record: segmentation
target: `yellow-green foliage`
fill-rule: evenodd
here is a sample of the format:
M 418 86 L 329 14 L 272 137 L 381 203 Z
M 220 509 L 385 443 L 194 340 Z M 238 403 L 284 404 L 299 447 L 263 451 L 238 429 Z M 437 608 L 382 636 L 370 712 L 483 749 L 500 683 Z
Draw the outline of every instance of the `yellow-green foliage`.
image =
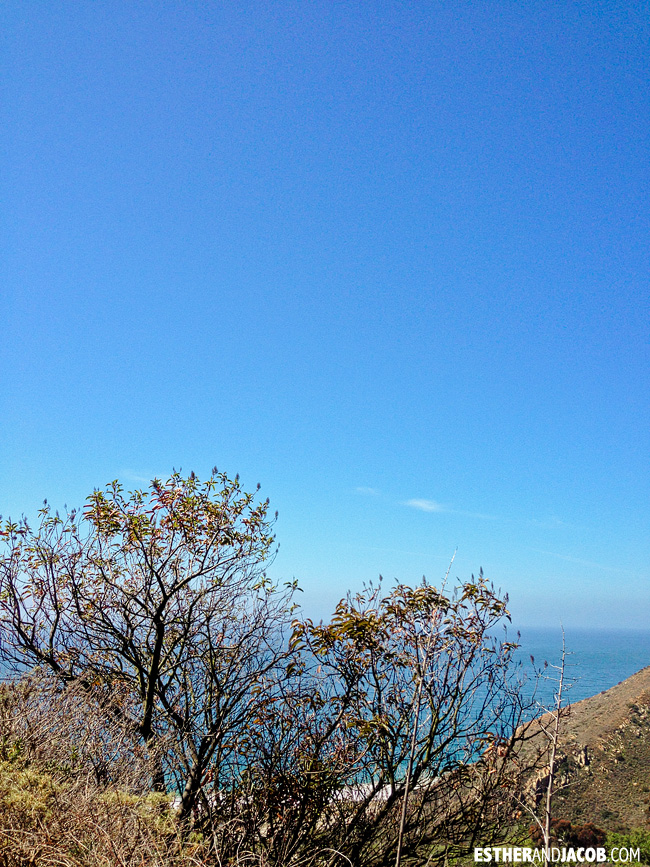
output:
M 636 829 L 626 833 L 616 833 L 612 832 L 608 834 L 606 844 L 608 855 L 613 848 L 624 848 L 639 849 L 640 860 L 635 862 L 628 862 L 632 864 L 650 865 L 650 831 L 643 829 Z
M 163 836 L 175 834 L 178 830 L 177 826 L 176 813 L 171 807 L 170 797 L 163 793 L 152 792 L 145 795 L 135 795 L 121 790 L 109 789 L 98 796 L 97 801 L 110 809 L 121 811 L 127 810 L 131 812 L 148 827 L 157 834 Z
M 176 816 L 166 795 L 154 793 L 140 795 L 113 788 L 100 789 L 88 780 L 75 779 L 73 775 L 63 773 L 57 774 L 16 754 L 10 759 L 0 760 L 0 867 L 127 867 L 184 867 L 207 862 L 200 858 L 196 841 L 182 841 L 178 831 Z
M 22 817 L 24 821 L 31 825 L 49 821 L 56 807 L 57 795 L 60 791 L 60 785 L 47 773 L 30 766 L 24 760 L 0 761 L 0 809 L 5 819 L 7 811 Z

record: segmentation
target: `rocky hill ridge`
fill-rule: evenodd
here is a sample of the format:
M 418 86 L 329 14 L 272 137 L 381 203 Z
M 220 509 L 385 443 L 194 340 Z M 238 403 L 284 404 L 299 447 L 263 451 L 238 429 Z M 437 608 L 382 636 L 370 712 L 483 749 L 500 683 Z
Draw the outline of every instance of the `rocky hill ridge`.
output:
M 558 770 L 559 789 L 554 799 L 554 816 L 580 823 L 590 821 L 608 830 L 619 831 L 632 828 L 650 828 L 650 665 L 610 689 L 571 705 L 569 714 L 562 722 L 560 732 L 560 760 Z

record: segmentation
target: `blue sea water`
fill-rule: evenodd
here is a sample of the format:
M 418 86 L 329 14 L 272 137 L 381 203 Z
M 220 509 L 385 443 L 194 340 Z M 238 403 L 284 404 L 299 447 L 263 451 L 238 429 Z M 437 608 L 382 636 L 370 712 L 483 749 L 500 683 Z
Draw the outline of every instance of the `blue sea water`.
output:
M 565 628 L 565 642 L 567 652 L 565 678 L 568 687 L 563 703 L 574 703 L 608 689 L 650 664 L 650 630 Z M 545 673 L 548 679 L 541 682 L 539 693 L 544 705 L 552 703 L 553 693 L 557 686 L 557 672 L 549 666 L 560 664 L 562 645 L 561 629 L 521 627 L 520 649 L 516 652 L 525 668 L 531 670 L 530 656 L 534 656 L 536 669 L 543 668 L 545 660 L 550 664 Z

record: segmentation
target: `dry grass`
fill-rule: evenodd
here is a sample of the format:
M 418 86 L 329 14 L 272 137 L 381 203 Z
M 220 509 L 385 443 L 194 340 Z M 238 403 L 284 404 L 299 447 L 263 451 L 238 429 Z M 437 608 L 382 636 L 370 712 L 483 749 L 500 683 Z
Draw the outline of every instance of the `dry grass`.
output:
M 0 685 L 0 867 L 135 867 L 139 865 L 178 867 L 211 863 L 209 847 L 204 841 L 182 840 L 168 796 L 148 793 L 152 758 L 144 754 L 130 738 L 127 725 L 118 721 L 111 727 L 97 725 L 98 713 L 81 690 L 56 691 L 51 684 L 35 675 Z
M 269 867 L 263 855 L 244 851 L 232 852 L 226 862 L 222 859 L 218 842 L 226 829 L 220 828 L 220 837 L 192 832 L 182 834 L 170 795 L 150 792 L 155 757 L 146 755 L 129 734 L 128 726 L 117 720 L 113 726 L 106 726 L 105 711 L 92 705 L 83 689 L 58 690 L 49 679 L 32 674 L 16 681 L 0 684 L 0 867 L 202 867 Z M 292 867 L 302 867 L 330 861 L 335 852 L 312 852 L 306 860 L 292 862 Z M 342 856 L 335 867 L 350 863 Z

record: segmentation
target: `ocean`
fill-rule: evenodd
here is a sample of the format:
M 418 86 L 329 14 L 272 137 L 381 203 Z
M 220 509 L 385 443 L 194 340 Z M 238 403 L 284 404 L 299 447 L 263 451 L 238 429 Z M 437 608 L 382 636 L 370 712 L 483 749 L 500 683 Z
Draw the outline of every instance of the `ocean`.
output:
M 563 703 L 574 703 L 610 688 L 650 664 L 650 630 L 565 628 L 565 641 L 567 653 L 565 679 L 567 687 Z M 536 668 L 543 668 L 544 660 L 550 664 L 544 673 L 549 677 L 540 684 L 540 698 L 546 706 L 552 703 L 554 691 L 557 687 L 557 673 L 549 666 L 553 664 L 558 665 L 561 659 L 562 637 L 560 628 L 549 629 L 521 627 L 520 649 L 516 653 L 526 670 L 531 670 L 530 655 L 534 656 Z

